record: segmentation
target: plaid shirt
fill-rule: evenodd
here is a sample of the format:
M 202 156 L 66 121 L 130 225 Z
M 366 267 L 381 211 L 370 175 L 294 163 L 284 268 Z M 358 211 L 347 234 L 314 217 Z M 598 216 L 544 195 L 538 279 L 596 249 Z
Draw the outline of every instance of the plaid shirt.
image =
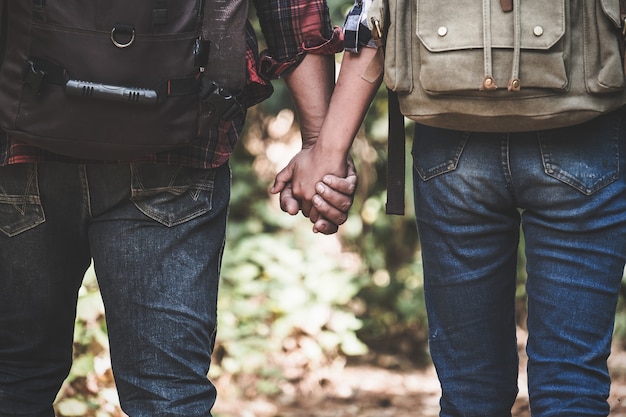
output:
M 331 28 L 328 8 L 325 0 L 253 0 L 268 49 L 259 56 L 256 36 L 249 25 L 247 33 L 247 62 L 248 76 L 243 96 L 245 104 L 249 107 L 269 97 L 273 90 L 269 80 L 277 78 L 299 64 L 306 53 L 333 54 L 342 50 L 342 37 L 340 28 Z M 132 161 L 173 164 L 199 168 L 214 168 L 226 163 L 243 129 L 245 117 L 243 116 L 232 121 L 222 122 L 211 130 L 206 138 L 191 145 L 160 153 L 146 155 Z M 0 131 L 0 166 L 18 163 L 28 163 L 50 161 L 73 162 L 97 162 L 95 161 L 83 161 L 51 153 L 35 147 L 11 141 L 4 133 Z

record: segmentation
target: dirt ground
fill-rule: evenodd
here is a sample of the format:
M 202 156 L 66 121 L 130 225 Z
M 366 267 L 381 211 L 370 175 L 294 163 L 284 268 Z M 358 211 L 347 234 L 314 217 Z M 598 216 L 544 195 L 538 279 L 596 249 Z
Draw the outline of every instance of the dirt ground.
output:
M 326 387 L 323 395 L 319 393 L 296 398 L 288 396 L 271 401 L 264 399 L 242 402 L 229 402 L 227 398 L 221 397 L 214 408 L 215 417 L 437 417 L 439 410 L 438 402 L 440 390 L 433 369 L 405 371 L 401 372 L 369 366 L 349 366 L 335 376 L 335 380 Z M 611 408 L 610 417 L 626 417 L 626 382 L 623 378 L 614 383 L 609 401 Z M 530 417 L 527 393 L 522 389 L 513 410 L 513 417 Z
M 437 417 L 439 409 L 438 403 L 440 391 L 435 372 L 432 366 L 421 368 L 412 367 L 392 360 L 393 366 L 383 366 L 371 363 L 350 364 L 310 375 L 296 386 L 286 387 L 281 394 L 271 400 L 262 398 L 246 401 L 229 399 L 229 387 L 227 381 L 218 381 L 219 398 L 214 409 L 215 417 Z M 626 417 L 626 352 L 616 348 L 610 358 L 609 363 L 614 382 L 612 386 L 609 402 L 611 409 L 610 417 Z M 530 417 L 526 384 L 524 346 L 520 346 L 520 392 L 513 410 L 513 417 Z
M 268 396 L 258 395 L 255 388 L 248 390 L 244 387 L 257 387 L 266 381 L 261 377 L 251 377 L 247 380 L 233 381 L 225 377 L 213 379 L 218 389 L 218 399 L 213 411 L 214 417 L 438 417 L 440 389 L 434 369 L 429 365 L 419 367 L 397 357 L 376 354 L 353 363 L 340 360 L 312 371 L 293 370 L 283 374 L 286 380 L 280 387 L 278 395 Z M 626 349 L 616 345 L 608 361 L 613 381 L 609 402 L 611 409 L 610 417 L 626 417 Z M 513 417 L 530 417 L 527 392 L 523 333 L 518 333 L 520 358 L 519 395 L 513 409 Z M 115 405 L 107 404 L 108 414 L 95 413 L 88 416 L 128 417 Z M 86 414 L 75 412 L 61 415 L 86 417 Z M 114 387 L 108 387 L 105 391 L 114 396 Z M 281 356 L 283 362 L 287 362 L 289 358 Z M 92 387 L 97 391 L 100 387 Z
M 392 371 L 370 366 L 347 366 L 325 390 L 325 395 L 313 395 L 296 398 L 290 397 L 273 401 L 262 399 L 244 402 L 231 403 L 223 397 L 218 401 L 214 410 L 216 417 L 434 417 L 438 416 L 439 387 L 433 370 L 429 369 L 404 372 Z M 609 400 L 611 407 L 610 417 L 626 417 L 626 381 L 620 380 L 613 384 L 611 396 Z M 522 389 L 513 410 L 513 417 L 530 417 L 527 393 Z

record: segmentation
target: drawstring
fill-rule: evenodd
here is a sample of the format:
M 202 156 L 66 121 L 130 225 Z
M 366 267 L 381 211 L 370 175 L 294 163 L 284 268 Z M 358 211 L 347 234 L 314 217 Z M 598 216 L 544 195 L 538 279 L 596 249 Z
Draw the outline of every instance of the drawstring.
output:
M 513 0 L 514 34 L 513 65 L 511 77 L 508 83 L 508 91 L 519 92 L 521 87 L 521 83 L 519 77 L 521 49 L 521 21 L 520 0 Z
M 483 35 L 484 77 L 482 83 L 479 89 L 482 91 L 491 91 L 497 89 L 497 85 L 493 75 L 493 62 L 492 58 L 493 46 L 491 35 L 491 0 L 483 0 Z M 521 82 L 519 78 L 521 51 L 521 11 L 520 4 L 521 0 L 513 0 L 513 28 L 514 34 L 513 57 L 511 76 L 509 80 L 507 90 L 513 92 L 518 92 L 521 88 Z
M 480 90 L 494 90 L 498 88 L 492 74 L 492 52 L 491 29 L 491 0 L 483 0 L 483 29 L 484 75 L 483 81 Z

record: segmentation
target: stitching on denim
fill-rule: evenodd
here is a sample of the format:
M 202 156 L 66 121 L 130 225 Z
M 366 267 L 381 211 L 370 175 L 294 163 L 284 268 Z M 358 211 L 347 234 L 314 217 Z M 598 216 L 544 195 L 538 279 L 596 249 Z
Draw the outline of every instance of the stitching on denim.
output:
M 30 175 L 27 179 L 25 187 L 21 199 L 13 198 L 9 195 L 7 190 L 0 184 L 0 193 L 5 197 L 5 201 L 15 208 L 21 215 L 25 215 L 28 202 L 29 198 L 28 197 L 29 192 L 35 180 L 37 171 L 31 168 Z M 21 204 L 17 203 L 21 202 Z
M 189 182 L 184 185 L 176 185 L 176 179 L 187 172 L 186 168 L 181 166 L 176 168 L 168 180 L 168 185 L 166 186 L 147 188 L 143 182 L 140 173 L 140 169 L 131 164 L 131 170 L 133 179 L 131 199 L 134 205 L 144 214 L 154 220 L 168 227 L 175 226 L 186 222 L 206 213 L 212 209 L 212 201 L 210 202 L 208 207 L 204 206 L 196 210 L 187 212 L 184 216 L 174 218 L 164 213 L 150 204 L 149 198 L 164 193 L 168 193 L 177 196 L 189 195 L 195 201 L 199 201 L 203 191 L 214 191 L 215 170 L 206 170 L 204 174 L 196 178 L 196 175 L 189 176 Z
M 86 165 L 81 164 L 79 169 L 80 171 L 81 186 L 83 187 L 83 200 L 85 201 L 87 208 L 87 213 L 90 219 L 92 216 L 91 199 L 88 175 L 86 169 Z
M 612 148 L 615 153 L 611 155 L 615 162 L 615 169 L 598 178 L 594 183 L 589 185 L 580 180 L 579 178 L 557 164 L 552 155 L 550 148 L 549 137 L 542 139 L 542 135 L 539 131 L 538 138 L 540 147 L 540 151 L 545 174 L 566 184 L 586 195 L 591 195 L 601 189 L 610 184 L 619 178 L 619 128 L 615 135 L 609 139 L 612 141 Z M 615 125 L 619 126 L 619 122 Z
M 449 159 L 433 167 L 426 169 L 420 168 L 416 158 L 414 165 L 417 170 L 419 175 L 423 181 L 427 181 L 433 178 L 446 173 L 451 172 L 457 169 L 461 156 L 468 141 L 471 134 L 469 133 L 463 133 L 456 146 L 454 154 L 451 159 Z

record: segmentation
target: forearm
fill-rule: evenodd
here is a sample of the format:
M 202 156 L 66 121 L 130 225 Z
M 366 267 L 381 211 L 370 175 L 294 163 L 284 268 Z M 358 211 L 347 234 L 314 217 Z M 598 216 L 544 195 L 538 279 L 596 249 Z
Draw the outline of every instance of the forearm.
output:
M 292 96 L 295 108 L 299 118 L 303 142 L 303 147 L 310 146 L 317 138 L 328 110 L 334 83 L 334 56 L 313 54 L 309 53 L 295 69 L 283 77 Z
M 360 76 L 369 64 L 376 51 L 372 49 L 365 49 L 359 55 L 345 54 L 336 87 L 330 101 L 327 114 L 315 143 L 305 148 L 292 160 L 291 164 L 294 170 L 289 177 L 293 182 L 294 195 L 303 200 L 309 200 L 315 193 L 314 186 L 326 173 L 341 177 L 346 175 L 346 162 L 350 148 L 380 84 L 380 79 L 373 82 L 366 81 Z
M 335 155 L 338 159 L 345 160 L 354 139 L 366 115 L 370 105 L 382 81 L 381 77 L 373 83 L 365 80 L 361 77 L 377 51 L 371 48 L 365 48 L 358 54 L 345 53 L 343 59 L 335 90 L 330 102 L 326 118 L 320 132 L 316 147 L 322 153 L 326 155 Z

